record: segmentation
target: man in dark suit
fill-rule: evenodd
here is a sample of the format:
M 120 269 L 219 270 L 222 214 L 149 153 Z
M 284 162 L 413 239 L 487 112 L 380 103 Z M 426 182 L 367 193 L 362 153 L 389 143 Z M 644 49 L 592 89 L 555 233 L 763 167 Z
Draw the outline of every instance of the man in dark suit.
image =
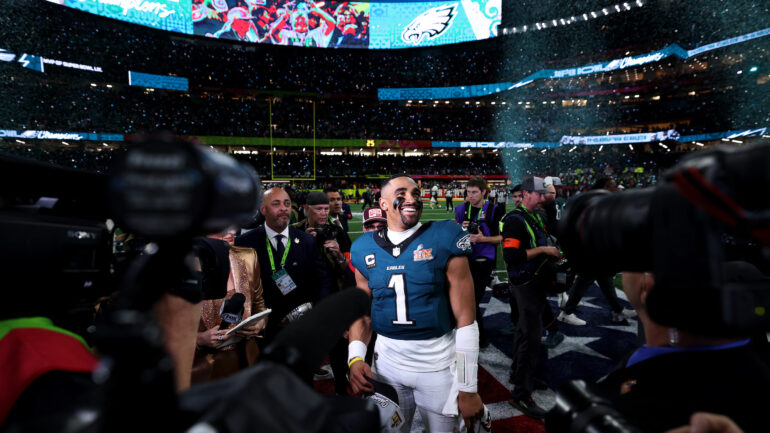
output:
M 314 303 L 330 293 L 329 280 L 313 236 L 289 226 L 291 202 L 287 193 L 282 188 L 272 188 L 265 193 L 260 210 L 265 217 L 265 224 L 235 239 L 235 245 L 250 247 L 256 250 L 260 266 L 264 297 L 267 307 L 272 309 L 265 331 L 266 337 L 259 345 L 265 346 L 270 343 L 286 322 L 285 318 L 296 309 L 303 309 L 302 304 Z

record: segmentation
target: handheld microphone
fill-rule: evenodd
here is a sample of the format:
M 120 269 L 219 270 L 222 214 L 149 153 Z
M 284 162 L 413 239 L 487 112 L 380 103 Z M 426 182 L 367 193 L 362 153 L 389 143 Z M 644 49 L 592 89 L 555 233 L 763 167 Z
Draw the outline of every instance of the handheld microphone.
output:
M 222 321 L 219 328 L 221 330 L 227 329 L 232 324 L 238 323 L 242 320 L 245 301 L 246 299 L 242 293 L 235 293 L 228 299 L 224 301 L 220 314 Z

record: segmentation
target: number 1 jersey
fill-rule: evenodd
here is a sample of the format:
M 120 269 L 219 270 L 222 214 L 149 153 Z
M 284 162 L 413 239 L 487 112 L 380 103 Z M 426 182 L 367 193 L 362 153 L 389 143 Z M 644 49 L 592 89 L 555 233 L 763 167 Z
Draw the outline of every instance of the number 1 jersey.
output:
M 377 334 L 399 340 L 421 340 L 439 337 L 452 330 L 455 325 L 448 295 L 448 285 L 446 274 L 448 260 L 455 255 L 471 255 L 471 245 L 468 233 L 452 220 L 425 223 L 414 234 L 397 245 L 390 243 L 385 231 L 364 233 L 352 244 L 351 257 L 353 265 L 368 281 L 372 294 L 372 307 L 371 311 L 372 327 Z

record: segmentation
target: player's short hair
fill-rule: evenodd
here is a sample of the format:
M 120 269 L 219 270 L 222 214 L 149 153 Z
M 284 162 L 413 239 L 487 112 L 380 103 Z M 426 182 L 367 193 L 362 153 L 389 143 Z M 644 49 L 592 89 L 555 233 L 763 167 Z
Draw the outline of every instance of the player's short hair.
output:
M 381 190 L 385 188 L 391 181 L 397 178 L 401 178 L 404 177 L 408 178 L 414 182 L 416 184 L 418 183 L 410 176 L 404 173 L 400 174 L 396 174 L 384 180 L 381 184 L 380 188 Z
M 480 189 L 478 190 L 484 191 L 489 188 L 486 181 L 483 177 L 479 176 L 474 176 L 467 182 L 466 189 L 469 187 L 476 187 Z

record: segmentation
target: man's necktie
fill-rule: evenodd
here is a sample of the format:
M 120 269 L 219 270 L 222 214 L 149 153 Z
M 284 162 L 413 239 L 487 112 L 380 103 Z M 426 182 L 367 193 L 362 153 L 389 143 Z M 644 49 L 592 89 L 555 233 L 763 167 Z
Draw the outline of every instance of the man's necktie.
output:
M 284 236 L 281 234 L 277 234 L 274 238 L 276 242 L 276 249 L 277 255 L 276 259 L 279 264 L 282 260 L 285 249 L 282 239 Z

